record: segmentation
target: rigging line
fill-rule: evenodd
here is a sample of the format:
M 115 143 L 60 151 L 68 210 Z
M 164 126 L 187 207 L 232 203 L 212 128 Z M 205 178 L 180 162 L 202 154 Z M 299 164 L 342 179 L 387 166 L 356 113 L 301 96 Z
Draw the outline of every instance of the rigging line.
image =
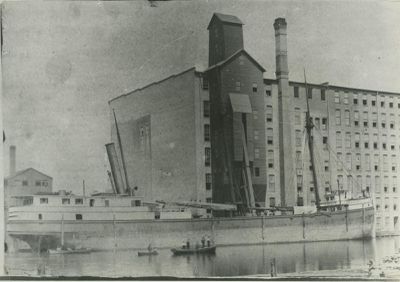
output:
M 355 180 L 354 173 L 351 171 L 349 171 L 343 161 L 338 158 L 336 153 L 329 144 L 329 141 L 327 144 L 329 150 L 333 152 L 333 155 L 336 161 L 340 163 L 342 166 L 343 171 L 345 172 L 347 176 L 351 176 L 353 180 L 353 183 L 356 183 L 361 189 L 362 191 L 362 183 L 360 184 L 358 180 Z M 323 136 L 319 129 L 317 129 L 316 132 L 321 136 Z M 342 184 L 343 186 L 343 183 Z

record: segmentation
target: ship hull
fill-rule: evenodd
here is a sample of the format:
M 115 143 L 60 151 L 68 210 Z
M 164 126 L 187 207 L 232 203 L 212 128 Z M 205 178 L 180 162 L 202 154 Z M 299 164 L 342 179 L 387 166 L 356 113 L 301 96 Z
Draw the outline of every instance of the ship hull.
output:
M 61 240 L 61 229 L 63 228 L 64 244 L 71 246 L 89 248 L 97 250 L 126 249 L 141 249 L 150 243 L 159 248 L 168 248 L 180 246 L 184 240 L 190 239 L 193 243 L 199 242 L 204 235 L 211 236 L 217 245 L 255 244 L 272 243 L 298 242 L 357 239 L 374 237 L 374 210 L 372 207 L 361 209 L 304 215 L 261 216 L 222 218 L 196 219 L 146 220 L 86 221 L 82 220 L 76 221 L 69 220 L 33 221 L 9 221 L 7 225 L 8 236 L 25 241 L 34 249 L 49 249 L 59 247 Z

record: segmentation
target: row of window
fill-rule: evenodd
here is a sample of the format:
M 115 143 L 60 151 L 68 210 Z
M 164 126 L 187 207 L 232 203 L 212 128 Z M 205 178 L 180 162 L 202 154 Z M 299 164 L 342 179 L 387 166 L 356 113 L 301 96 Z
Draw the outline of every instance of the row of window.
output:
M 334 101 L 336 104 L 340 104 L 341 102 L 341 98 L 339 93 L 337 92 L 335 92 L 334 97 Z M 348 93 L 345 92 L 342 98 L 343 104 L 349 104 L 349 97 Z M 355 105 L 359 105 L 359 100 L 358 95 L 357 93 L 353 93 L 353 104 Z M 377 106 L 378 102 L 377 100 L 377 96 L 375 96 L 375 99 L 370 101 L 371 103 L 369 104 L 373 107 Z M 367 97 L 363 97 L 362 100 L 362 105 L 365 106 L 369 106 Z M 385 101 L 380 101 L 380 107 L 384 108 L 386 104 Z M 389 108 L 394 108 L 394 102 L 388 102 Z M 397 108 L 400 109 L 400 103 L 397 103 Z
M 336 126 L 338 126 L 342 125 L 342 117 L 341 110 L 336 108 L 335 113 L 335 118 Z M 344 114 L 344 124 L 345 126 L 349 126 L 351 125 L 350 118 L 350 111 L 345 109 Z M 373 129 L 378 127 L 378 115 L 376 112 L 372 112 L 374 113 L 371 113 L 372 125 Z M 380 120 L 381 122 L 380 124 L 381 128 L 387 128 L 386 113 L 382 113 L 380 116 Z M 354 111 L 354 116 L 353 120 L 354 122 L 354 126 L 358 127 L 360 124 L 360 115 L 358 111 Z M 369 121 L 369 113 L 367 112 L 363 112 L 363 123 L 364 127 L 368 127 Z M 394 115 L 392 113 L 389 118 L 393 119 L 389 122 L 389 128 L 391 129 L 395 129 Z
M 342 170 L 344 166 L 348 170 L 352 170 L 352 162 L 353 158 L 351 153 L 347 153 L 345 161 L 344 163 L 343 160 L 342 153 L 338 151 L 337 156 L 337 169 Z M 371 162 L 369 153 L 364 155 L 364 159 L 365 160 L 361 161 L 361 154 L 355 154 L 355 162 L 356 170 L 361 170 L 362 165 L 367 171 L 371 170 Z M 383 155 L 382 162 L 383 171 L 387 171 L 389 168 L 388 159 L 388 155 Z M 397 168 L 396 155 L 391 155 L 391 168 L 392 172 L 396 172 Z M 379 164 L 380 162 L 379 155 L 374 155 L 373 161 L 374 165 L 373 168 L 375 171 L 379 171 Z
M 43 181 L 37 180 L 35 181 L 34 182 L 36 187 L 48 187 L 49 184 L 47 180 L 41 180 Z M 23 180 L 22 183 L 23 186 L 28 186 L 30 181 L 27 180 Z
M 349 132 L 346 132 L 344 136 L 345 146 L 346 149 L 352 149 L 352 137 L 353 135 L 354 147 L 357 149 L 361 147 L 361 143 L 362 143 L 360 139 L 361 135 L 360 133 L 355 133 L 353 134 Z M 378 139 L 381 139 L 381 143 L 383 151 L 388 149 L 387 142 L 387 136 L 386 134 L 382 134 L 381 138 L 377 133 L 373 135 L 372 149 L 379 149 L 378 142 L 379 144 Z M 342 132 L 338 131 L 336 133 L 336 148 L 342 148 L 343 144 L 342 139 Z M 365 149 L 369 149 L 370 147 L 369 133 L 364 133 L 364 140 L 363 144 Z M 396 147 L 396 136 L 391 134 L 390 139 L 390 149 L 395 151 Z M 296 130 L 296 134 L 298 134 L 297 132 Z

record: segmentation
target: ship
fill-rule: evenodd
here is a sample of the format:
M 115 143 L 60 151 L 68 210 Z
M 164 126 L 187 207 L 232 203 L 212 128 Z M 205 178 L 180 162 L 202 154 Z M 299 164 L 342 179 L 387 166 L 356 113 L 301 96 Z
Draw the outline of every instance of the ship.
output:
M 313 125 L 307 100 L 306 130 L 315 186 L 315 206 L 273 207 L 256 207 L 251 199 L 252 192 L 248 184 L 246 201 L 241 205 L 236 204 L 208 203 L 185 201 L 168 202 L 162 201 L 147 202 L 140 196 L 135 195 L 135 189 L 120 189 L 123 182 L 122 175 L 126 175 L 122 146 L 120 146 L 124 174 L 118 165 L 114 144 L 106 144 L 112 171 L 109 175 L 113 192 L 76 195 L 63 191 L 55 193 L 34 195 L 31 201 L 24 201 L 25 205 L 10 207 L 8 212 L 7 233 L 14 240 L 23 240 L 34 250 L 49 250 L 61 248 L 100 250 L 131 249 L 142 249 L 150 244 L 159 248 L 169 248 L 180 245 L 183 240 L 191 240 L 195 243 L 200 241 L 203 236 L 210 236 L 217 245 L 258 244 L 359 239 L 374 237 L 374 206 L 370 197 L 365 194 L 355 197 L 339 190 L 328 193 L 322 201 L 318 193 L 318 182 L 314 162 L 312 135 Z M 114 112 L 117 134 L 119 141 L 118 123 Z M 203 211 L 212 210 L 211 214 Z

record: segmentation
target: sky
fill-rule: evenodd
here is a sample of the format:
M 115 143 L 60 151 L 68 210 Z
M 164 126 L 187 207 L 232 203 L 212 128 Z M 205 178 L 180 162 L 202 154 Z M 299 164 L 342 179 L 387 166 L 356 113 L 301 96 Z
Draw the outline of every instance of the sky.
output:
M 110 141 L 111 118 L 108 100 L 194 66 L 204 70 L 208 63 L 208 24 L 214 12 L 229 14 L 239 17 L 244 24 L 244 48 L 266 69 L 265 78 L 275 78 L 275 48 L 273 22 L 276 17 L 285 17 L 288 24 L 288 57 L 290 80 L 303 81 L 303 67 L 307 72 L 307 80 L 312 83 L 328 82 L 333 85 L 387 91 L 400 92 L 400 1 L 181 1 L 157 2 L 154 8 L 146 0 L 132 1 L 69 1 L 53 2 L 47 1 L 3 2 L 2 13 L 3 36 L 2 65 L 3 84 L 2 101 L 3 124 L 7 138 L 4 144 L 4 176 L 9 175 L 9 145 L 17 145 L 17 170 L 33 167 L 54 178 L 54 190 L 67 189 L 81 194 L 83 178 L 88 191 L 103 191 L 110 188 L 106 171 L 107 162 L 104 145 Z

